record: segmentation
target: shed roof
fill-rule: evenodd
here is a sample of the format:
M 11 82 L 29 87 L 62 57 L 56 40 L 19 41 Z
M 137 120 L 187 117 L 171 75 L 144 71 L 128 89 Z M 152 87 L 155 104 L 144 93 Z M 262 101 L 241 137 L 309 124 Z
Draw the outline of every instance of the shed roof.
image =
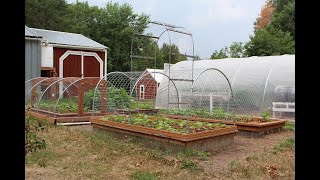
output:
M 36 33 L 41 36 L 48 41 L 49 44 L 76 46 L 79 47 L 91 48 L 100 49 L 106 49 L 107 47 L 89 38 L 84 36 L 81 34 L 72 33 L 64 32 L 49 30 L 33 28 L 29 28 L 32 30 Z
M 28 26 L 25 25 L 25 37 L 29 37 L 40 38 L 42 37 L 39 35 L 28 27 Z
M 164 76 L 160 73 L 162 73 L 165 71 L 161 69 L 151 69 L 147 68 L 146 71 L 154 78 L 157 83 L 160 83 L 162 81 L 163 77 Z M 155 72 L 157 73 L 154 73 Z

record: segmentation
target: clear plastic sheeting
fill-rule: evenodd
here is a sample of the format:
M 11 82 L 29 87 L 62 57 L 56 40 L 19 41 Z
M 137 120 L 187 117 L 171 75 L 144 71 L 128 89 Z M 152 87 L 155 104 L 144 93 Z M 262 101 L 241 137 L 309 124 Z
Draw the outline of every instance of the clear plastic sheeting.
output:
M 209 94 L 213 97 L 218 97 L 222 95 L 223 103 L 211 103 L 213 109 L 219 107 L 238 114 L 259 115 L 263 112 L 268 112 L 279 118 L 294 118 L 294 113 L 285 113 L 286 109 L 294 108 L 295 97 L 295 55 L 283 55 L 279 56 L 274 56 L 239 58 L 230 58 L 218 60 L 204 60 L 194 61 L 194 69 L 192 72 L 191 61 L 185 61 L 179 62 L 171 66 L 170 73 L 171 79 L 181 79 L 176 83 L 180 95 L 191 96 L 192 92 L 190 87 L 194 86 L 194 95 L 191 99 L 190 104 L 186 106 L 181 106 L 181 108 L 200 108 L 210 109 L 210 101 L 205 103 L 200 99 L 195 97 L 198 94 Z M 163 109 L 167 108 L 168 103 L 160 99 L 165 96 L 166 91 L 162 91 L 157 94 L 156 107 Z M 203 72 L 210 68 L 214 68 L 220 70 L 227 77 L 225 78 L 219 73 L 212 71 Z M 194 79 L 199 76 L 197 80 L 192 83 L 188 80 L 193 74 Z M 162 83 L 159 88 L 172 88 L 165 83 Z M 283 106 L 281 111 L 275 111 L 277 104 Z M 230 83 L 231 87 L 225 82 L 226 78 Z M 230 93 L 231 89 L 233 93 L 232 99 Z M 164 72 L 169 74 L 169 71 Z

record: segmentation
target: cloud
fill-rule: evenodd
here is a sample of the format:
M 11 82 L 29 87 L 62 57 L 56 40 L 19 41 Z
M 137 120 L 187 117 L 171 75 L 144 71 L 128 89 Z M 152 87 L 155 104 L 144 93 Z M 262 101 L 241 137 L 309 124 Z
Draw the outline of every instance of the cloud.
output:
M 242 6 L 238 3 L 233 2 L 233 0 L 200 0 L 194 1 L 196 0 L 192 1 L 193 7 L 194 7 L 191 14 L 187 17 L 188 22 L 193 26 L 206 26 L 213 23 L 228 23 L 236 21 L 242 20 L 248 16 L 247 12 L 244 6 Z

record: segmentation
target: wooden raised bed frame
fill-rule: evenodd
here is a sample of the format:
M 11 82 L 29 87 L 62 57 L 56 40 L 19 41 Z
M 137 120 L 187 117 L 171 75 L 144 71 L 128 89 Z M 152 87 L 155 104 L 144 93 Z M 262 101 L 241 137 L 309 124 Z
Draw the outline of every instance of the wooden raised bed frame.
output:
M 77 113 L 56 113 L 39 109 L 30 108 L 26 113 L 42 119 L 47 119 L 50 123 L 54 124 L 59 123 L 64 123 L 85 122 L 89 122 L 89 117 L 91 117 L 93 113 L 89 112 L 84 112 L 84 93 L 89 90 L 96 87 L 96 85 L 99 81 L 101 79 L 97 78 L 91 78 L 89 79 L 83 79 L 78 81 L 78 109 Z M 100 116 L 108 114 L 106 110 L 106 99 L 102 97 L 106 97 L 106 93 L 107 83 L 106 81 L 101 81 L 101 95 L 102 93 L 101 99 L 100 109 L 101 113 L 94 113 L 95 116 Z M 35 89 L 33 90 L 32 91 L 32 95 L 31 102 L 35 102 L 35 93 Z M 38 81 L 32 81 L 33 85 Z M 74 79 L 80 79 L 76 77 L 75 77 Z
M 131 110 L 131 114 L 143 113 L 144 114 L 158 114 L 159 110 L 160 109 L 133 109 L 135 110 Z M 122 114 L 130 114 L 130 110 L 126 109 L 116 109 L 116 112 Z
M 95 128 L 101 129 L 105 129 L 113 133 L 130 135 L 141 138 L 146 139 L 151 139 L 158 144 L 159 144 L 169 147 L 173 145 L 175 149 L 179 149 L 191 148 L 199 150 L 207 150 L 220 147 L 229 145 L 234 142 L 234 137 L 238 131 L 236 127 L 232 126 L 214 130 L 208 130 L 206 131 L 187 134 L 182 134 L 146 127 L 121 123 L 117 122 L 101 120 L 97 117 L 91 117 L 90 119 L 91 125 Z
M 288 120 L 271 119 L 271 121 L 269 122 L 254 123 L 252 122 L 236 122 L 224 120 L 219 120 L 206 118 L 192 117 L 179 116 L 173 115 L 161 114 L 159 115 L 164 116 L 175 119 L 187 119 L 193 121 L 201 121 L 206 122 L 221 123 L 229 125 L 236 125 L 239 131 L 239 135 L 254 137 L 260 137 L 264 135 L 276 132 L 280 132 L 282 128 Z

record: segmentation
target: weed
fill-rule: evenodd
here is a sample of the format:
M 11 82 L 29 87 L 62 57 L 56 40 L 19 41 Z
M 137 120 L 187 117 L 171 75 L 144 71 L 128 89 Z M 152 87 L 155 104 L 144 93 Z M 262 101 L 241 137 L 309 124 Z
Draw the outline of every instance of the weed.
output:
M 209 155 L 209 153 L 204 151 L 199 151 L 192 149 L 187 149 L 178 153 L 178 157 L 185 158 L 191 157 L 195 157 L 196 156 L 201 158 L 199 159 L 205 160 Z
M 283 140 L 277 145 L 273 148 L 273 152 L 275 153 L 284 151 L 288 149 L 293 149 L 295 146 L 295 139 L 296 138 L 293 137 Z
M 181 169 L 193 169 L 197 166 L 196 165 L 193 161 L 189 160 L 183 160 L 180 166 Z
M 239 166 L 240 164 L 238 160 L 232 160 L 231 162 L 230 160 L 229 166 L 228 166 L 230 171 L 232 172 L 236 170 Z
M 146 172 L 137 171 L 133 172 L 130 176 L 130 179 L 135 180 L 155 180 L 159 179 L 159 175 L 156 173 L 150 172 Z
M 286 131 L 295 131 L 295 122 L 286 122 L 286 123 L 283 127 L 282 129 Z

